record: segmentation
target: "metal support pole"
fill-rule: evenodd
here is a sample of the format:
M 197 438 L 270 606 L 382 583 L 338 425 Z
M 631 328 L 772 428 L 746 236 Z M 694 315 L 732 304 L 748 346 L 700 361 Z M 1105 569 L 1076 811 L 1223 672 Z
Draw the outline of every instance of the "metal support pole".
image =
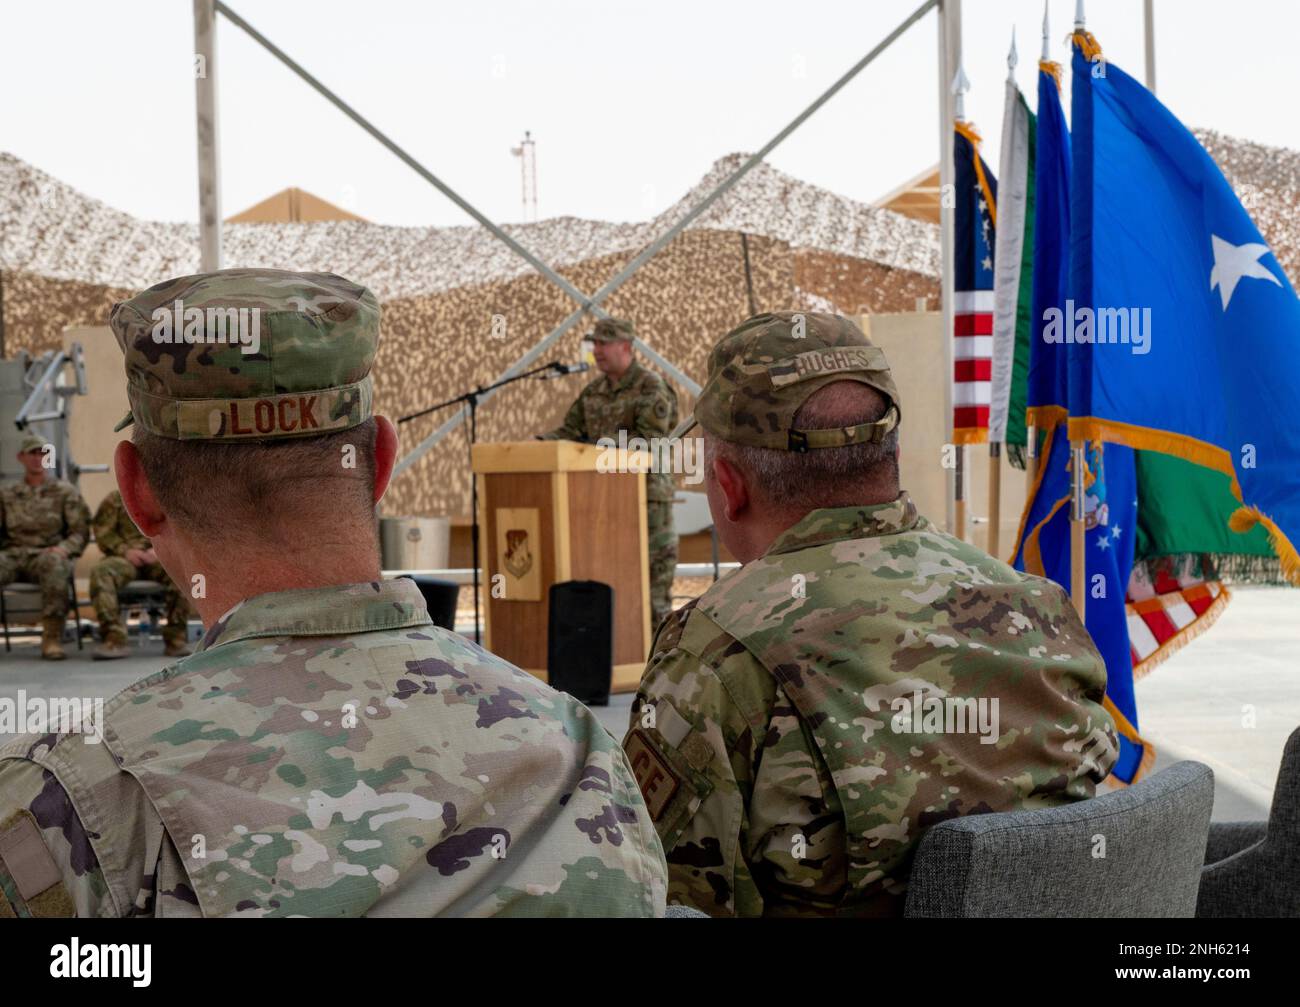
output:
M 336 107 L 537 270 L 582 306 L 547 336 L 502 373 L 499 379 L 515 375 L 534 361 L 589 311 L 602 318 L 605 313 L 597 306 L 627 281 L 635 272 L 730 189 L 780 143 L 927 12 L 943 0 L 926 0 L 879 44 L 837 80 L 811 104 L 674 225 L 644 249 L 596 293 L 588 297 L 508 235 L 271 42 L 221 0 L 212 0 L 216 11 L 228 18 Z M 399 474 L 467 418 L 464 410 L 444 423 L 397 464 L 394 474 Z M 637 339 L 637 348 L 695 394 L 700 390 L 698 384 Z
M 1144 38 L 1145 60 L 1145 84 L 1148 90 L 1154 94 L 1156 90 L 1156 76 L 1154 30 L 1154 0 L 1144 0 Z
M 522 371 L 589 311 L 600 317 L 606 317 L 598 305 L 617 285 L 606 285 L 605 291 L 590 298 L 519 243 L 350 106 L 223 2 L 215 0 L 215 9 L 245 32 L 348 117 L 485 228 L 494 236 L 585 309 L 572 314 L 553 332 L 499 376 L 498 380 Z M 394 474 L 399 474 L 421 455 L 465 420 L 467 414 L 463 410 L 442 425 L 398 464 Z M 695 395 L 699 392 L 699 384 L 637 339 L 636 345 L 649 358 Z M 673 237 L 680 226 L 669 233 Z
M 199 194 L 200 271 L 209 272 L 222 268 L 221 227 L 222 222 L 219 176 L 218 125 L 216 103 L 216 25 L 214 0 L 193 0 L 195 40 L 194 69 L 196 84 L 196 114 Z
M 944 368 L 944 429 L 952 435 L 954 410 L 954 361 L 953 328 L 955 177 L 953 145 L 955 109 L 951 85 L 960 63 L 961 41 L 961 0 L 940 0 L 938 38 L 941 245 L 942 255 L 941 290 L 942 337 Z M 956 499 L 962 473 L 956 468 L 946 469 L 945 529 L 953 534 L 957 527 Z M 955 462 L 959 467 L 965 450 L 958 447 Z
M 1085 442 L 1081 440 L 1071 440 L 1072 467 L 1071 518 L 1071 600 L 1081 620 L 1086 621 L 1086 559 L 1085 546 L 1086 540 L 1084 482 Z
M 351 107 L 220 0 L 215 0 L 216 9 L 245 32 L 348 117 L 518 255 L 577 302 L 585 307 L 591 303 L 586 295 L 514 239 Z
M 1038 432 L 1035 425 L 1031 424 L 1027 426 L 1026 455 L 1026 503 L 1032 500 L 1039 465 L 1038 448 Z
M 959 4 L 961 0 L 926 0 L 863 58 L 838 79 L 811 104 L 663 234 L 644 249 L 591 297 L 588 303 L 593 307 L 606 299 L 667 244 L 714 203 L 827 101 L 933 7 L 942 3 Z M 570 316 L 536 346 L 503 372 L 502 377 L 511 376 L 529 365 L 582 316 L 580 312 Z M 463 412 L 442 425 L 399 462 L 393 474 L 398 475 L 465 419 Z M 673 368 L 674 376 L 695 394 L 699 392 L 699 386 Z M 636 346 L 652 360 L 658 362 L 663 360 L 638 339 Z M 948 143 L 948 159 L 951 164 L 951 142 Z
M 987 552 L 998 559 L 1000 550 L 1001 468 L 1001 443 L 992 441 L 989 445 L 988 495 L 988 517 Z

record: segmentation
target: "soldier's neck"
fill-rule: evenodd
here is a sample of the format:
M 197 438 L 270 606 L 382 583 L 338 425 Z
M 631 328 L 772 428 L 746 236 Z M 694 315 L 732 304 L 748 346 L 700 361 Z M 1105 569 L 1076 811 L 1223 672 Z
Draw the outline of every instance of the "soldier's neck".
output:
M 46 473 L 43 471 L 35 474 L 29 472 L 25 474 L 25 482 L 31 486 L 36 487 L 44 484 L 46 480 Z
M 283 591 L 331 587 L 379 581 L 383 577 L 375 556 L 335 555 L 316 553 L 309 568 L 267 561 L 264 556 L 261 563 L 230 562 L 217 565 L 203 579 L 203 597 L 194 597 L 194 575 L 203 572 L 196 568 L 190 576 L 192 601 L 206 628 L 237 604 L 254 596 Z

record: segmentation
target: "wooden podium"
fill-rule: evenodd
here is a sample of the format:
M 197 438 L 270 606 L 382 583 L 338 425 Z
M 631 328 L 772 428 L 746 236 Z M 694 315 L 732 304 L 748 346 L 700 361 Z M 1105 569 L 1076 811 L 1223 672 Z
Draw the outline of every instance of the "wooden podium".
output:
M 572 580 L 596 580 L 610 585 L 614 591 L 614 692 L 635 691 L 643 673 L 652 638 L 644 471 L 648 470 L 650 456 L 565 441 L 531 441 L 474 445 L 471 464 L 478 483 L 480 536 L 479 555 L 484 572 L 485 644 L 489 651 L 546 680 L 549 589 L 554 583 Z

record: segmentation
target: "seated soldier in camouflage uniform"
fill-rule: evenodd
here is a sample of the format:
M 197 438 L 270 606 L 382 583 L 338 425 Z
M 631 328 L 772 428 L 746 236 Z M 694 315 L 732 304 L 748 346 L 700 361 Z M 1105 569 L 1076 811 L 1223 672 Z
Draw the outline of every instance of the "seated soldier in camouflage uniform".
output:
M 43 438 L 29 434 L 23 438 L 17 457 L 26 470 L 23 480 L 0 486 L 0 589 L 17 580 L 40 585 L 42 594 L 42 629 L 41 658 L 58 661 L 65 657 L 61 642 L 69 605 L 69 581 L 77 557 L 84 551 L 89 535 L 89 510 L 76 487 L 47 474 L 51 448 Z
M 625 746 L 669 858 L 670 898 L 717 916 L 901 914 L 912 854 L 926 827 L 955 816 L 1044 806 L 1090 798 L 1116 759 L 1117 741 L 1104 701 L 1105 665 L 1062 589 L 1051 582 L 1023 574 L 929 524 L 898 485 L 898 394 L 883 354 L 850 322 L 835 315 L 779 313 L 752 318 L 717 343 L 690 425 L 703 428 L 706 491 L 720 539 L 743 564 L 662 625 L 633 707 Z
M 635 326 L 626 319 L 608 318 L 598 321 L 589 337 L 601 375 L 588 384 L 570 407 L 561 426 L 538 439 L 561 439 L 593 444 L 606 437 L 617 442 L 621 430 L 628 438 L 667 439 L 677 422 L 677 401 L 674 391 L 659 374 L 642 366 L 634 357 Z M 673 516 L 674 483 L 670 472 L 651 472 L 646 474 L 647 536 L 652 627 L 657 626 L 672 610 L 671 590 L 676 569 L 678 545 Z
M 124 353 L 133 437 L 118 444 L 114 465 L 125 506 L 175 583 L 188 585 L 207 631 L 195 654 L 132 685 L 104 704 L 101 745 L 65 731 L 28 735 L 0 748 L 0 915 L 157 916 L 662 916 L 666 887 L 663 853 L 624 753 L 585 706 L 432 622 L 415 583 L 381 577 L 376 510 L 399 454 L 394 425 L 373 413 L 371 368 L 379 340 L 380 308 L 371 291 L 332 274 L 233 269 L 166 281 L 114 307 L 109 321 Z M 158 329 L 178 301 L 186 318 L 185 340 Z
M 119 659 L 128 656 L 126 628 L 120 609 L 118 591 L 133 580 L 153 580 L 163 585 L 166 624 L 162 631 L 166 657 L 186 656 L 193 652 L 187 643 L 187 622 L 190 611 L 184 596 L 170 580 L 146 537 L 136 528 L 123 504 L 120 491 L 114 489 L 99 504 L 92 523 L 96 544 L 104 557 L 93 567 L 90 578 L 91 597 L 99 623 L 102 643 L 92 653 L 95 660 Z

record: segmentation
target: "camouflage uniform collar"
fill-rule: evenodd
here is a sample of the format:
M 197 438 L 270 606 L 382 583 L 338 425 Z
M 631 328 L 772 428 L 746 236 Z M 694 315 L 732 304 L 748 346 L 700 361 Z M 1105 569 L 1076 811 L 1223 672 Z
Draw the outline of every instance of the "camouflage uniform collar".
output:
M 299 636 L 339 636 L 376 631 L 432 625 L 423 597 L 415 583 L 405 577 L 381 581 L 265 593 L 245 599 L 226 613 L 207 630 L 195 652 L 208 651 L 218 646 L 249 638 Z
M 896 500 L 886 503 L 859 507 L 825 508 L 812 511 L 776 539 L 764 555 L 770 555 L 794 551 L 839 540 L 876 537 L 900 533 L 915 528 L 920 520 L 918 512 L 908 493 L 903 490 Z
M 605 390 L 611 393 L 617 393 L 633 385 L 639 378 L 643 369 L 635 358 L 630 364 L 627 370 L 617 383 L 612 382 L 608 375 L 602 373 L 601 377 L 605 386 Z

